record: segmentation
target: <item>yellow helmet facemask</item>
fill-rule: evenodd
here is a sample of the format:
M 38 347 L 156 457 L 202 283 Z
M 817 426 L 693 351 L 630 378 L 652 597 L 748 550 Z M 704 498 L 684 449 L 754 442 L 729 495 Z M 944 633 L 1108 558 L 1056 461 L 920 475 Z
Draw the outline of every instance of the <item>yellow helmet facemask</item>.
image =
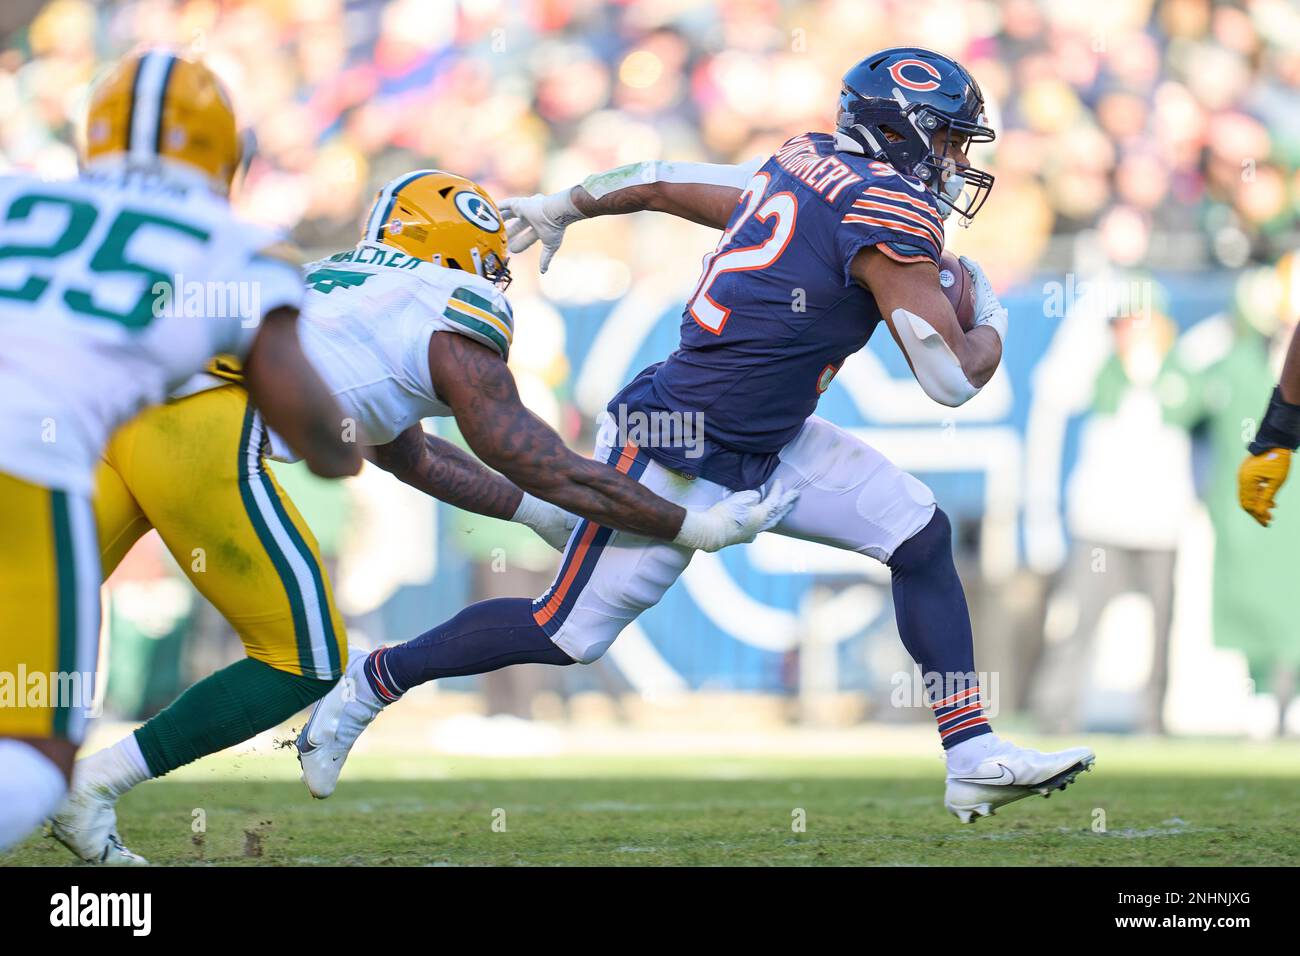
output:
M 362 240 L 390 245 L 416 258 L 446 267 L 474 273 L 504 287 L 509 284 L 506 229 L 501 214 L 487 192 L 471 180 L 438 170 L 429 169 L 412 172 L 392 180 L 380 190 L 368 213 L 362 233 Z
M 215 74 L 204 65 L 163 50 L 152 50 L 124 58 L 96 83 L 91 92 L 83 140 L 84 164 L 116 156 L 143 163 L 160 158 L 178 162 L 202 173 L 214 186 L 227 193 L 243 158 L 244 149 L 229 96 Z

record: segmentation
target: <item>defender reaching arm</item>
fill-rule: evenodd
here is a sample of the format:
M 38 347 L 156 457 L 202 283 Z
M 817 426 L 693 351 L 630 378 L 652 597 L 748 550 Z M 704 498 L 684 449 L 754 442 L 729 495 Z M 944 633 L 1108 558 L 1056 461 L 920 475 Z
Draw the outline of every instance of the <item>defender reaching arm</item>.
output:
M 528 526 L 554 548 L 562 551 L 578 518 L 563 509 L 530 495 L 450 442 L 426 433 L 419 424 L 410 427 L 390 443 L 369 448 L 366 456 L 377 465 L 417 490 L 467 511 Z
M 343 441 L 343 414 L 329 389 L 303 354 L 296 330 L 298 310 L 286 307 L 272 310 L 263 319 L 244 364 L 244 383 L 253 402 L 268 423 L 305 461 L 310 470 L 321 477 L 333 478 L 355 475 L 361 467 L 362 458 L 356 445 Z
M 430 373 L 438 394 L 452 408 L 463 435 L 475 453 L 525 491 L 605 527 L 666 540 L 699 550 L 714 551 L 731 544 L 746 541 L 784 517 L 797 496 L 774 486 L 762 500 L 756 490 L 734 494 L 705 511 L 689 511 L 663 499 L 609 465 L 579 456 L 568 448 L 559 436 L 522 404 L 512 375 L 501 355 L 459 334 L 441 332 L 433 334 L 429 348 Z
M 497 474 L 445 440 L 424 434 L 420 425 L 410 426 L 391 442 L 370 448 L 367 455 L 372 461 L 415 489 L 474 513 L 525 524 L 555 548 L 562 549 L 579 516 L 603 526 L 670 541 L 696 550 L 715 551 L 732 544 L 748 541 L 786 515 L 798 495 L 774 485 L 763 498 L 757 491 L 737 492 L 705 511 L 690 511 L 665 500 L 607 464 L 584 458 L 570 450 L 555 432 L 523 406 L 512 375 L 500 354 L 462 335 L 439 331 L 431 337 L 428 351 L 430 377 L 440 397 L 450 406 L 467 441 L 484 462 L 503 473 Z
M 539 240 L 543 248 L 540 269 L 545 274 L 569 224 L 583 219 L 645 211 L 662 212 L 717 229 L 724 229 L 748 181 L 763 163 L 761 157 L 739 165 L 652 161 L 631 164 L 589 177 L 582 184 L 548 195 L 512 198 L 501 202 L 511 253 L 521 252 Z
M 1267 527 L 1271 522 L 1276 493 L 1286 481 L 1294 451 L 1300 446 L 1300 326 L 1293 333 L 1279 384 L 1274 390 L 1255 439 L 1248 447 L 1249 455 L 1239 468 L 1239 503 L 1259 524 Z

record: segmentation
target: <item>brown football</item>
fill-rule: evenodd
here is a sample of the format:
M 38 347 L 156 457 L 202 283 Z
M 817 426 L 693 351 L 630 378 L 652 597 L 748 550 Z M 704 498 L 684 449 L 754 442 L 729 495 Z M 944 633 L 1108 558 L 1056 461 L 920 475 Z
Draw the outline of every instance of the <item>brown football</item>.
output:
M 963 331 L 970 331 L 973 327 L 974 313 L 973 288 L 969 273 L 960 263 L 957 256 L 945 250 L 942 254 L 939 267 L 939 277 L 941 288 L 952 306 Z

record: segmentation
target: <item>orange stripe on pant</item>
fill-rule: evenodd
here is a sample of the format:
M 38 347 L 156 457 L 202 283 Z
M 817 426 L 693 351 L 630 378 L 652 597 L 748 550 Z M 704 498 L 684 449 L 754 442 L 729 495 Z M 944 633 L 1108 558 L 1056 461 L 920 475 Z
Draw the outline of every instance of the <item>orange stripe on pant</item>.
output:
M 533 614 L 535 622 L 540 626 L 547 624 L 559 609 L 563 602 L 586 557 L 599 526 L 588 521 L 581 537 L 574 548 L 572 559 L 569 563 L 561 580 L 547 603 Z M 637 451 L 636 447 L 630 440 L 622 447 L 616 469 L 626 475 L 635 462 Z

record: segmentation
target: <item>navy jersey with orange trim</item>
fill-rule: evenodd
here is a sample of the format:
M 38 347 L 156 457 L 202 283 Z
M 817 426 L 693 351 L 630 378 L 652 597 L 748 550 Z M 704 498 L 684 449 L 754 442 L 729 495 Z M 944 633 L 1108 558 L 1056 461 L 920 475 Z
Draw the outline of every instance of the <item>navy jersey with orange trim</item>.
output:
M 794 438 L 845 359 L 865 345 L 882 318 L 873 296 L 850 278 L 850 263 L 860 250 L 871 245 L 902 261 L 938 261 L 943 247 L 943 220 L 933 197 L 920 182 L 861 155 L 838 151 L 831 134 L 805 133 L 790 140 L 769 159 L 747 185 L 715 250 L 706 258 L 700 281 L 682 317 L 680 347 L 665 361 L 643 370 L 608 406 L 616 418 L 633 414 L 690 416 L 703 424 L 704 441 L 660 442 L 646 451 L 665 466 L 739 490 L 760 486 L 776 467 L 778 451 Z M 660 439 L 671 430 L 658 426 L 653 433 Z

